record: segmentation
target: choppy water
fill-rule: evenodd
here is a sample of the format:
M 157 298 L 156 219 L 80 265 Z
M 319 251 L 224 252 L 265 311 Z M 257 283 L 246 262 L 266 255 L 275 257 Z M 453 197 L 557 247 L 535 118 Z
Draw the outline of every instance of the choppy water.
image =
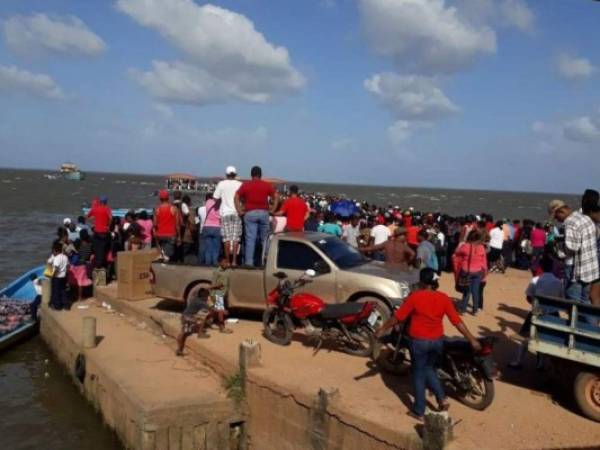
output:
M 70 380 L 60 369 L 41 340 L 37 338 L 0 356 L 0 448 L 14 449 L 37 448 L 68 450 L 91 449 L 106 450 L 119 448 L 114 436 L 103 426 L 100 418 L 82 398 Z M 26 270 L 42 263 L 49 253 L 49 248 L 57 227 L 61 224 L 64 217 L 75 218 L 80 212 L 82 203 L 100 195 L 107 195 L 112 207 L 152 207 L 156 201 L 152 193 L 162 186 L 163 180 L 157 176 L 110 174 L 88 174 L 85 181 L 79 182 L 43 178 L 46 172 L 0 169 L 0 287 Z M 575 196 L 567 195 L 416 188 L 298 183 L 304 191 L 334 193 L 384 206 L 414 207 L 422 211 L 441 211 L 453 215 L 487 212 L 497 217 L 546 220 L 545 204 L 557 197 L 573 204 L 579 203 Z M 46 372 L 50 374 L 49 378 L 43 377 Z

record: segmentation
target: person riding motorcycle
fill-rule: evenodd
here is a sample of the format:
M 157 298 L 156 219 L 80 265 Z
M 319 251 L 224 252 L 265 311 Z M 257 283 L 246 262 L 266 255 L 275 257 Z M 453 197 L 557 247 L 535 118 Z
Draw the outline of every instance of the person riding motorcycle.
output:
M 475 351 L 481 351 L 481 345 L 471 333 L 461 320 L 450 298 L 445 294 L 437 291 L 439 285 L 437 280 L 438 276 L 432 268 L 423 268 L 419 275 L 420 288 L 408 296 L 402 305 L 389 320 L 376 331 L 376 336 L 381 337 L 391 328 L 403 322 L 410 316 L 409 334 L 411 338 L 410 349 L 412 364 L 412 379 L 414 395 L 414 403 L 409 415 L 422 422 L 425 411 L 425 390 L 428 386 L 437 399 L 439 411 L 446 411 L 450 406 L 446 398 L 443 388 L 435 370 L 436 364 L 443 352 L 443 338 L 444 334 L 443 321 L 444 316 L 448 316 L 449 320 L 468 341 Z

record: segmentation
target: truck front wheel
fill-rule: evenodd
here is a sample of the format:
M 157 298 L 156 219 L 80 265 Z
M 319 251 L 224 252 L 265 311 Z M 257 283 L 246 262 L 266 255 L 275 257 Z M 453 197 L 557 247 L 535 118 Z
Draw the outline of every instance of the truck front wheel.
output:
M 365 303 L 369 302 L 374 303 L 375 307 L 375 311 L 377 312 L 378 316 L 376 323 L 372 325 L 375 330 L 382 326 L 391 316 L 392 312 L 390 308 L 387 303 L 379 298 L 370 296 L 366 296 L 358 298 L 357 302 L 361 303 Z
M 574 386 L 574 396 L 579 407 L 585 416 L 595 421 L 600 422 L 600 374 L 582 371 L 578 373 L 575 379 Z
M 270 341 L 276 344 L 285 346 L 290 344 L 292 340 L 294 327 L 292 320 L 288 314 L 275 308 L 267 308 L 263 314 L 263 320 L 264 336 Z

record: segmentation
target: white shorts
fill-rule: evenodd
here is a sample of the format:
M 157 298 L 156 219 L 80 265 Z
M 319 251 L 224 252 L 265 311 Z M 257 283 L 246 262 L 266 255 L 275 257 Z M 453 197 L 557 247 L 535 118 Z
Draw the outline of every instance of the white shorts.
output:
M 224 297 L 220 295 L 215 295 L 215 300 L 214 309 L 218 311 L 224 311 L 225 309 Z

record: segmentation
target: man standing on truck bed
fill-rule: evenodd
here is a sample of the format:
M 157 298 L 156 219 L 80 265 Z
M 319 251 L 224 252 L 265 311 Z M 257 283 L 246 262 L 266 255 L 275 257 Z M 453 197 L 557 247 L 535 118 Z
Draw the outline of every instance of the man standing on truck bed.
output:
M 223 239 L 226 259 L 234 267 L 237 263 L 237 258 L 239 247 L 239 243 L 242 233 L 242 224 L 241 219 L 236 208 L 235 197 L 236 193 L 242 184 L 239 180 L 236 179 L 237 175 L 236 167 L 231 166 L 226 167 L 226 179 L 222 180 L 218 183 L 214 192 L 213 197 L 216 201 L 220 201 L 220 205 L 219 209 L 221 220 L 221 234 Z
M 173 259 L 175 255 L 176 245 L 181 244 L 181 214 L 178 208 L 169 202 L 169 193 L 165 190 L 160 190 L 159 195 L 160 205 L 154 210 L 154 227 L 158 245 L 160 249 L 169 260 Z
M 251 180 L 243 183 L 235 195 L 235 204 L 237 212 L 240 216 L 244 215 L 245 243 L 245 265 L 250 266 L 254 266 L 254 260 L 256 244 L 258 235 L 263 250 L 266 241 L 269 229 L 269 213 L 274 213 L 278 204 L 279 196 L 277 192 L 271 184 L 262 180 L 262 169 L 255 165 L 251 170 Z
M 304 232 L 304 225 L 309 216 L 309 209 L 305 201 L 298 196 L 299 189 L 297 185 L 292 185 L 289 189 L 290 196 L 283 204 L 280 210 L 275 215 L 287 217 L 287 221 L 285 230 L 289 232 Z

